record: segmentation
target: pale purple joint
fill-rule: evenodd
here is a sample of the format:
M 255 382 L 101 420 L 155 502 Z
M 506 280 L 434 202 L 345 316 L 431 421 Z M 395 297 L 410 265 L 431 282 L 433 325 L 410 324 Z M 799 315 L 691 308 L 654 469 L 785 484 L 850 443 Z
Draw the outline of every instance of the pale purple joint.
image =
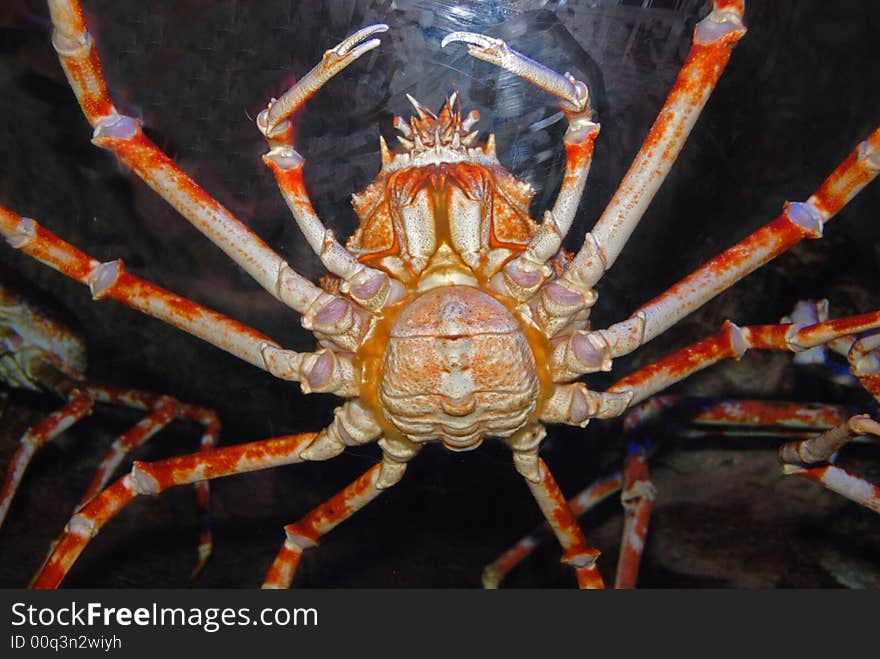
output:
M 95 127 L 93 135 L 93 142 L 98 143 L 98 141 L 104 138 L 115 139 L 129 139 L 136 135 L 139 129 L 137 120 L 130 116 L 118 114 L 112 114 L 99 120 Z
M 562 305 L 569 306 L 579 305 L 583 303 L 583 299 L 581 295 L 571 291 L 555 282 L 548 285 L 546 289 L 546 294 L 556 302 Z
M 15 249 L 19 249 L 26 246 L 36 237 L 37 229 L 37 224 L 32 218 L 22 217 L 16 228 L 6 239 L 9 245 Z
M 571 343 L 578 361 L 586 368 L 597 369 L 601 369 L 606 360 L 606 356 L 592 344 L 588 338 L 588 335 L 579 333 L 574 336 Z
M 736 13 L 728 11 L 714 11 L 696 25 L 694 39 L 694 43 L 701 45 L 709 45 L 718 41 L 728 34 L 739 31 L 744 32 L 745 30 L 741 17 Z
M 810 238 L 820 238 L 823 234 L 823 222 L 821 214 L 812 204 L 805 202 L 788 202 L 785 207 L 785 213 L 789 220 L 803 229 Z
M 351 291 L 352 295 L 359 300 L 369 300 L 379 292 L 385 280 L 386 279 L 380 275 L 373 277 L 363 284 L 355 286 L 352 286 Z
M 296 150 L 289 148 L 283 148 L 271 151 L 264 156 L 264 159 L 272 162 L 284 171 L 294 170 L 303 166 L 305 160 Z
M 524 271 L 516 267 L 512 264 L 505 266 L 505 273 L 517 284 L 526 289 L 533 287 L 539 284 L 542 278 L 542 273 L 539 271 L 530 272 Z
M 115 260 L 99 264 L 94 270 L 89 277 L 88 283 L 93 300 L 100 300 L 115 284 L 123 270 L 123 266 L 121 260 Z
M 580 425 L 589 419 L 589 407 L 585 393 L 581 389 L 576 389 L 573 394 L 569 410 L 571 422 L 575 424 Z
M 331 352 L 323 352 L 315 362 L 307 377 L 309 384 L 312 388 L 317 390 L 323 386 L 329 381 L 333 371 L 334 360 Z
M 319 325 L 329 325 L 339 321 L 344 317 L 349 308 L 349 303 L 340 298 L 336 298 L 324 306 L 315 316 L 315 323 Z

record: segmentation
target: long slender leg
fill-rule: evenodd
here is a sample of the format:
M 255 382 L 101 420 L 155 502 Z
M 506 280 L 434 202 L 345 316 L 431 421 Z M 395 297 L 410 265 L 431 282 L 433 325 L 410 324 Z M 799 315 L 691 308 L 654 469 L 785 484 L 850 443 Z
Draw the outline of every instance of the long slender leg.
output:
M 795 434 L 792 430 L 829 428 L 820 434 L 808 433 L 805 439 L 787 442 L 779 447 L 779 453 L 785 475 L 795 474 L 803 476 L 876 512 L 880 512 L 880 488 L 834 465 L 812 465 L 830 461 L 835 453 L 854 438 L 866 435 L 880 436 L 880 424 L 866 415 L 850 416 L 847 410 L 840 406 L 743 400 L 714 402 L 683 421 L 701 426 L 738 426 L 731 434 L 742 437 L 742 426 L 780 427 L 790 437 Z
M 146 494 L 155 495 L 170 487 L 284 465 L 302 462 L 301 451 L 316 439 L 317 433 L 303 433 L 274 438 L 177 457 L 152 463 L 135 462 L 132 471 L 101 492 L 72 516 L 46 561 L 34 577 L 31 586 L 37 588 L 56 588 L 60 583 L 89 542 L 105 524 L 118 514 L 137 496 Z
M 77 505 L 77 509 L 81 508 L 102 490 L 126 455 L 145 442 L 175 419 L 186 419 L 200 424 L 205 428 L 200 440 L 200 446 L 203 451 L 215 448 L 219 439 L 220 423 L 216 414 L 211 410 L 179 402 L 172 398 L 139 391 L 112 388 L 89 385 L 88 390 L 97 402 L 121 405 L 143 410 L 151 410 L 149 414 L 115 441 L 96 472 L 91 483 Z M 199 519 L 201 525 L 196 564 L 190 576 L 194 577 L 200 573 L 212 553 L 213 543 L 209 517 L 210 487 L 207 481 L 199 481 L 194 484 Z
M 544 461 L 538 459 L 539 470 L 537 480 L 525 479 L 530 490 L 563 549 L 563 561 L 573 566 L 575 570 L 579 586 L 587 589 L 604 588 L 604 583 L 596 565 L 599 551 L 589 546 L 576 519 Z
M 670 422 L 683 431 L 691 424 L 697 426 L 700 437 L 709 433 L 742 436 L 746 431 L 744 427 L 777 427 L 783 429 L 786 437 L 800 436 L 815 437 L 815 429 L 830 428 L 845 421 L 852 412 L 840 406 L 754 400 L 722 401 L 666 396 L 655 396 L 633 407 L 624 419 L 624 433 L 629 435 L 661 418 L 671 417 Z M 542 542 L 549 527 L 546 522 L 527 534 L 483 570 L 483 584 L 485 588 L 497 588 L 503 579 Z M 579 517 L 622 487 L 624 474 L 616 472 L 593 483 L 569 500 L 568 504 L 575 516 Z M 735 431 L 725 430 L 731 426 L 737 426 Z
M 360 445 L 378 440 L 381 430 L 372 415 L 359 399 L 346 402 L 334 411 L 334 421 L 320 432 L 286 436 L 227 448 L 202 450 L 204 452 L 152 463 L 135 462 L 131 473 L 97 495 L 72 517 L 49 557 L 49 564 L 62 567 L 59 575 L 44 577 L 56 586 L 92 536 L 137 494 L 156 494 L 171 486 L 210 480 L 218 477 L 292 463 L 326 460 L 336 456 L 347 446 Z M 379 443 L 387 457 L 380 478 L 380 487 L 391 481 L 396 473 L 402 475 L 404 463 L 416 454 L 418 448 L 405 443 L 380 439 Z
M 76 508 L 81 508 L 103 488 L 116 468 L 127 453 L 144 442 L 175 418 L 185 419 L 199 423 L 205 427 L 200 443 L 203 450 L 214 448 L 218 441 L 220 426 L 219 420 L 213 411 L 140 390 L 105 387 L 89 383 L 72 390 L 66 405 L 25 432 L 20 441 L 20 445 L 12 459 L 0 497 L 0 527 L 3 522 L 26 469 L 36 450 L 62 433 L 92 411 L 95 403 L 117 405 L 145 411 L 153 408 L 153 412 L 118 439 L 100 465 L 91 483 Z M 202 526 L 197 554 L 197 563 L 193 575 L 198 574 L 212 552 L 212 538 L 208 519 L 209 485 L 205 480 L 195 484 L 197 503 Z
M 336 354 L 330 363 L 318 353 L 298 353 L 281 349 L 277 343 L 253 329 L 124 271 L 122 260 L 101 263 L 62 240 L 32 220 L 0 207 L 0 233 L 16 248 L 90 288 L 94 299 L 109 297 L 198 337 L 239 358 L 283 378 L 303 382 L 310 390 L 329 391 L 345 396 L 354 394 L 356 390 L 349 358 Z M 345 322 L 341 316 L 330 322 Z
M 74 389 L 63 407 L 49 415 L 37 424 L 27 429 L 19 441 L 19 445 L 10 463 L 0 497 L 0 527 L 3 524 L 14 496 L 20 484 L 26 469 L 36 451 L 41 447 L 59 435 L 82 418 L 90 413 L 94 405 L 94 399 L 88 392 Z
M 482 583 L 484 588 L 491 589 L 498 588 L 502 580 L 539 545 L 543 538 L 550 529 L 549 523 L 543 522 L 530 533 L 518 540 L 512 547 L 504 552 L 494 561 L 485 567 L 482 574 Z M 623 481 L 623 476 L 621 472 L 616 472 L 605 477 L 600 478 L 567 502 L 572 513 L 576 518 L 581 516 L 621 489 Z
M 663 293 L 641 307 L 628 319 L 612 326 L 606 330 L 576 332 L 567 340 L 559 344 L 554 353 L 554 369 L 559 379 L 566 380 L 596 370 L 592 362 L 577 358 L 579 354 L 593 354 L 598 350 L 606 359 L 625 355 L 657 336 L 751 272 L 807 237 L 820 239 L 824 224 L 843 208 L 859 191 L 880 173 L 880 128 L 878 128 L 831 174 L 806 203 L 787 203 L 781 215 L 707 263 Z
M 746 32 L 742 22 L 743 2 L 716 1 L 712 11 L 695 29 L 691 51 L 659 115 L 640 150 L 605 211 L 585 238 L 584 243 L 561 278 L 540 291 L 541 303 L 554 318 L 545 331 L 552 335 L 569 323 L 585 306 L 578 299 L 590 300 L 588 293 L 619 255 L 672 166 L 727 63 L 733 47 Z
M 867 435 L 880 436 L 880 424 L 866 415 L 856 415 L 837 426 L 815 437 L 797 442 L 789 442 L 780 447 L 779 453 L 783 466 L 783 473 L 802 475 L 880 514 L 880 488 L 834 465 L 812 466 L 817 463 L 830 462 L 836 452 L 856 437 Z
M 835 338 L 873 329 L 880 328 L 880 311 L 824 322 L 805 327 L 790 324 L 738 327 L 729 321 L 725 322 L 721 332 L 697 342 L 631 374 L 617 381 L 607 391 L 617 393 L 632 392 L 631 406 L 692 374 L 724 359 L 740 359 L 748 349 L 778 350 L 796 352 L 826 343 Z
M 329 271 L 343 280 L 342 291 L 348 293 L 358 302 L 369 309 L 378 310 L 401 299 L 405 292 L 403 286 L 383 272 L 362 264 L 337 241 L 332 231 L 328 230 L 315 211 L 305 186 L 302 175 L 305 159 L 294 149 L 294 131 L 291 117 L 321 88 L 334 76 L 361 56 L 379 45 L 379 39 L 366 40 L 373 35 L 388 30 L 387 25 L 378 24 L 363 28 L 335 47 L 325 52 L 321 62 L 289 89 L 280 99 L 270 102 L 269 107 L 258 115 L 257 124 L 269 142 L 270 151 L 262 157 L 275 176 L 283 196 L 307 242 Z
M 81 498 L 77 508 L 81 507 L 90 500 L 102 489 L 128 453 L 142 444 L 172 422 L 175 417 L 175 400 L 166 398 L 159 402 L 151 412 L 118 438 L 103 459 L 86 491 Z
M 875 512 L 880 513 L 880 487 L 879 487 L 851 474 L 844 469 L 831 465 L 812 466 L 790 465 L 783 465 L 783 473 L 800 475 L 821 485 Z
M 211 529 L 209 510 L 210 498 L 210 486 L 208 480 L 201 480 L 194 484 L 197 508 L 201 521 L 199 543 L 197 549 L 197 561 L 189 578 L 193 579 L 201 572 L 208 560 L 213 550 L 213 537 Z M 204 430 L 199 442 L 201 451 L 205 452 L 215 449 L 219 440 L 220 426 L 219 419 L 214 411 L 196 406 L 178 402 L 178 413 L 182 419 L 186 419 L 201 424 Z
M 316 546 L 320 538 L 375 499 L 385 490 L 398 482 L 403 476 L 405 465 L 386 457 L 383 462 L 374 466 L 356 480 L 330 499 L 317 507 L 300 520 L 285 527 L 286 539 L 267 573 L 262 587 L 276 589 L 290 587 L 304 550 Z
M 656 492 L 649 475 L 646 452 L 643 446 L 635 446 L 630 450 L 624 472 L 624 484 L 621 498 L 625 513 L 615 584 L 615 589 L 630 589 L 635 588 L 650 517 Z
M 299 275 L 251 230 L 203 190 L 144 135 L 137 120 L 118 113 L 107 91 L 94 41 L 88 32 L 78 0 L 48 0 L 54 30 L 53 43 L 66 74 L 86 117 L 95 130 L 93 143 L 110 150 L 128 167 L 248 273 L 274 297 L 303 314 L 308 313 L 315 303 L 326 296 L 319 288 Z
M 686 422 L 704 426 L 751 426 L 776 427 L 789 432 L 796 432 L 807 429 L 831 428 L 844 421 L 851 412 L 846 408 L 836 405 L 758 400 L 737 400 L 733 401 L 716 401 L 700 404 L 696 412 L 688 415 Z

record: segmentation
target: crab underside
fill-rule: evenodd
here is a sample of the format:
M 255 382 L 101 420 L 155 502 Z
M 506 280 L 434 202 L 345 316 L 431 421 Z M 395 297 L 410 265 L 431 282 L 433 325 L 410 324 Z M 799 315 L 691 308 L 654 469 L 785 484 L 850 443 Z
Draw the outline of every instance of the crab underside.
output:
M 596 327 L 590 320 L 599 282 L 616 261 L 676 159 L 744 30 L 742 1 L 719 0 L 695 28 L 690 54 L 645 142 L 608 205 L 573 253 L 562 247 L 576 220 L 599 132 L 586 82 L 558 73 L 510 48 L 505 41 L 470 32 L 446 33 L 441 45 L 465 44 L 470 56 L 507 70 L 556 98 L 565 121 L 565 168 L 559 193 L 538 221 L 531 216 L 534 190 L 500 163 L 493 135 L 479 135 L 477 112 L 464 113 L 455 91 L 436 112 L 411 97 L 412 118 L 395 117 L 398 145 L 380 140 L 381 168 L 375 180 L 351 199 L 360 224 L 344 243 L 320 219 L 306 189 L 303 156 L 296 150 L 294 116 L 330 79 L 378 46 L 386 24 L 366 26 L 326 52 L 318 64 L 257 116 L 256 123 L 269 145 L 264 158 L 306 242 L 328 273 L 316 286 L 193 181 L 145 135 L 138 120 L 117 111 L 105 86 L 95 46 L 76 0 L 50 0 L 55 50 L 94 133 L 93 143 L 110 151 L 215 244 L 278 301 L 297 312 L 318 343 L 311 353 L 288 349 L 261 332 L 129 273 L 120 260 L 98 262 L 25 216 L 0 208 L 0 230 L 11 245 L 89 287 L 94 299 L 111 298 L 182 329 L 283 380 L 298 382 L 304 393 L 331 393 L 344 400 L 325 429 L 214 449 L 216 432 L 199 453 L 153 462 L 135 462 L 132 471 L 107 487 L 108 472 L 83 500 L 32 582 L 37 587 L 57 587 L 99 529 L 139 496 L 225 476 L 301 462 L 325 461 L 362 446 L 378 444 L 382 459 L 328 501 L 285 529 L 286 539 L 264 580 L 264 587 L 289 587 L 304 552 L 332 529 L 402 480 L 409 464 L 428 443 L 460 453 L 497 441 L 509 447 L 514 466 L 542 511 L 581 587 L 603 587 L 595 548 L 587 541 L 575 517 L 619 491 L 626 511 L 615 586 L 634 586 L 655 493 L 646 465 L 654 447 L 646 442 L 661 417 L 695 429 L 787 427 L 791 436 L 779 451 L 785 473 L 801 475 L 880 513 L 880 489 L 834 464 L 836 453 L 853 439 L 880 434 L 880 425 L 870 415 L 851 408 L 681 399 L 656 394 L 694 373 L 724 360 L 738 360 L 751 350 L 793 352 L 801 362 L 835 352 L 845 360 L 848 379 L 880 398 L 880 310 L 831 320 L 826 303 L 803 302 L 780 324 L 740 327 L 726 320 L 719 332 L 601 386 L 603 373 L 756 269 L 806 238 L 821 238 L 826 225 L 880 170 L 880 128 L 871 133 L 806 201 L 786 203 L 780 215 L 618 322 Z M 549 424 L 585 427 L 591 420 L 624 417 L 624 436 L 631 442 L 625 468 L 600 479 L 568 502 L 539 454 Z M 32 319 L 8 324 L 5 359 L 33 357 L 35 345 L 57 369 L 64 371 L 64 352 L 40 337 Z M 486 568 L 483 584 L 494 587 L 538 542 L 530 536 Z M 171 410 L 211 427 L 211 412 L 158 397 L 138 404 L 154 418 Z M 81 383 L 54 388 L 74 407 L 83 395 L 113 398 Z M 6 485 L 3 515 L 15 489 Z

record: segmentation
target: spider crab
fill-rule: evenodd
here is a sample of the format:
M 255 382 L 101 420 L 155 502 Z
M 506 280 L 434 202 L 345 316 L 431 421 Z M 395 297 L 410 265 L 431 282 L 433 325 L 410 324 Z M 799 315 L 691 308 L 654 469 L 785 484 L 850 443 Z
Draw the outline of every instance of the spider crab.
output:
M 456 452 L 476 448 L 486 437 L 504 441 L 584 588 L 603 586 L 596 564 L 598 551 L 589 545 L 538 450 L 549 423 L 585 426 L 592 418 L 616 418 L 678 380 L 721 360 L 739 358 L 750 348 L 796 351 L 833 343 L 846 344 L 854 375 L 877 396 L 876 340 L 855 338 L 880 326 L 880 312 L 828 322 L 817 310 L 789 323 L 749 328 L 726 323 L 722 332 L 624 377 L 605 390 L 592 390 L 581 377 L 611 369 L 613 360 L 636 350 L 746 275 L 806 237 L 819 238 L 826 223 L 880 170 L 880 130 L 873 132 L 806 202 L 787 204 L 780 216 L 617 323 L 595 330 L 589 320 L 598 281 L 617 259 L 677 156 L 744 29 L 742 2 L 716 0 L 712 13 L 696 26 L 691 53 L 640 153 L 610 203 L 574 255 L 560 248 L 574 221 L 600 126 L 593 121 L 587 85 L 546 68 L 495 39 L 465 31 L 446 35 L 444 46 L 465 42 L 471 55 L 508 70 L 557 98 L 568 123 L 564 181 L 555 202 L 538 223 L 527 214 L 532 191 L 498 163 L 491 134 L 484 142 L 471 129 L 479 117 L 461 112 L 454 93 L 437 114 L 413 99 L 414 118 L 396 121 L 402 149 L 394 151 L 381 141 L 382 169 L 374 182 L 352 200 L 361 225 L 344 246 L 315 213 L 302 178 L 304 159 L 295 151 L 292 117 L 331 77 L 377 46 L 385 25 L 365 27 L 326 53 L 322 61 L 256 119 L 270 146 L 264 158 L 308 244 L 331 275 L 320 288 L 304 278 L 185 174 L 144 135 L 136 120 L 117 111 L 105 86 L 94 44 L 75 0 L 50 0 L 56 51 L 94 133 L 94 142 L 117 156 L 278 300 L 298 312 L 320 346 L 308 354 L 289 350 L 259 332 L 126 272 L 120 261 L 98 262 L 12 210 L 0 212 L 0 229 L 11 245 L 90 287 L 93 297 L 115 299 L 193 334 L 282 379 L 300 382 L 304 392 L 331 392 L 345 399 L 324 431 L 275 438 L 152 463 L 140 463 L 76 512 L 34 582 L 37 587 L 56 587 L 94 535 L 135 497 L 180 485 L 273 466 L 333 458 L 348 447 L 376 442 L 384 459 L 325 504 L 286 528 L 287 537 L 264 582 L 269 588 L 290 585 L 304 549 L 397 482 L 424 443 L 438 441 Z M 802 466 L 817 457 L 821 461 L 853 435 L 876 430 L 867 419 L 845 419 L 822 451 L 794 448 L 793 469 L 876 508 L 878 490 L 829 466 Z M 617 585 L 633 584 L 652 495 L 642 451 L 633 451 L 623 486 L 632 508 Z
M 86 375 L 87 353 L 85 339 L 47 306 L 36 301 L 30 293 L 7 281 L 0 281 L 0 381 L 12 388 L 51 393 L 64 401 L 62 406 L 25 431 L 11 460 L 0 493 L 0 527 L 4 523 L 13 499 L 36 452 L 94 411 L 97 404 L 127 408 L 146 413 L 138 422 L 117 438 L 101 462 L 77 506 L 82 507 L 104 488 L 127 455 L 176 420 L 189 420 L 204 427 L 200 444 L 205 449 L 216 447 L 220 431 L 220 421 L 212 410 L 180 402 L 171 397 L 131 388 L 108 387 L 89 380 Z M 206 480 L 194 483 L 202 520 L 197 562 L 192 575 L 199 574 L 212 552 L 212 535 L 208 523 L 209 485 Z

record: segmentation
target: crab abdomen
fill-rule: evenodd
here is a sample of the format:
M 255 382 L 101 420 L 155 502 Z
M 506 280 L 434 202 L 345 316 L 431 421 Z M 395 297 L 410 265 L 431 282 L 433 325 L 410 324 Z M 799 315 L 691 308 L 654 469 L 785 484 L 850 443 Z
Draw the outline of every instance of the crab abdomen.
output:
M 536 409 L 540 388 L 535 357 L 517 319 L 504 305 L 480 290 L 466 286 L 450 286 L 431 290 L 420 296 L 403 309 L 391 330 L 383 360 L 379 393 L 385 417 L 407 438 L 419 443 L 437 440 L 454 450 L 474 449 L 486 437 L 508 437 L 524 425 Z

